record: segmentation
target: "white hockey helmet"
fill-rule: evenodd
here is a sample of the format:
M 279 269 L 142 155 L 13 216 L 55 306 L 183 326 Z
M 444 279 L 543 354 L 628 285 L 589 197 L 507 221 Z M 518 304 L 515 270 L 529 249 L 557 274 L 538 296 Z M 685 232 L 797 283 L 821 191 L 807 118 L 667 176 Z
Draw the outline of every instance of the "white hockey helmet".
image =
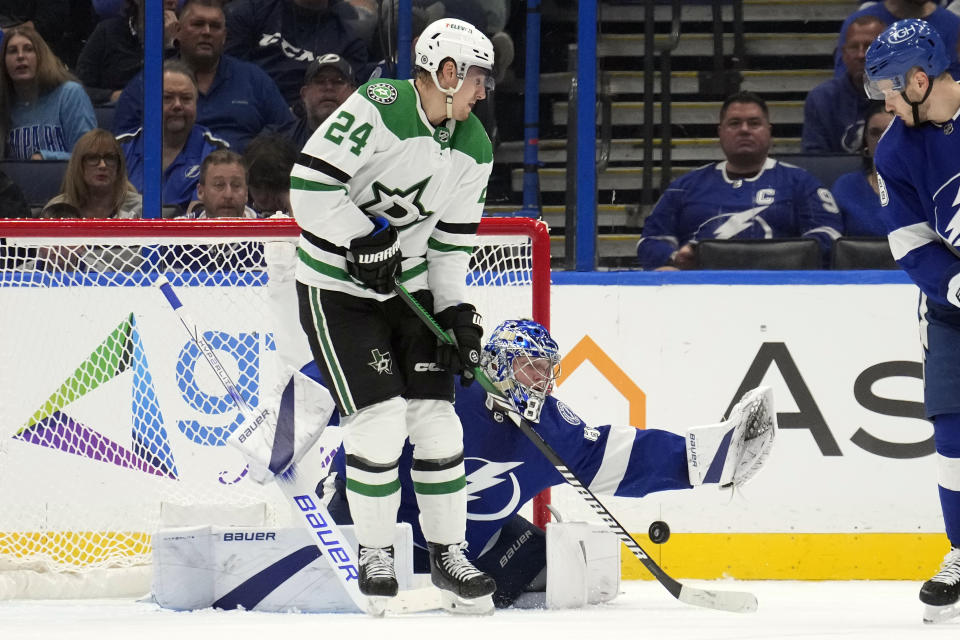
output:
M 417 40 L 415 47 L 415 65 L 429 72 L 437 88 L 450 95 L 459 90 L 470 67 L 476 66 L 492 74 L 494 59 L 494 51 L 491 41 L 478 29 L 465 21 L 454 19 L 440 19 L 427 26 Z M 457 84 L 452 90 L 440 87 L 436 74 L 445 59 L 453 59 L 456 66 Z M 487 88 L 491 89 L 492 76 L 488 81 Z

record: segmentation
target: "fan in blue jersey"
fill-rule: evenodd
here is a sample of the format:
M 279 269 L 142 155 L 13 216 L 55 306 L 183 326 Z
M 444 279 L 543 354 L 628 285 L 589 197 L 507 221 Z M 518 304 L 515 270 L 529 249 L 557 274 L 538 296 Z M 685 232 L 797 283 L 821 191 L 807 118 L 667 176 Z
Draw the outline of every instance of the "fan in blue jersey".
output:
M 924 21 L 911 19 L 895 22 L 875 40 L 867 52 L 865 86 L 869 97 L 886 100 L 887 109 L 897 115 L 877 146 L 875 160 L 882 211 L 892 255 L 920 289 L 921 342 L 924 348 L 924 399 L 926 415 L 933 422 L 940 499 L 950 548 L 938 573 L 922 585 L 919 598 L 926 605 L 924 620 L 936 622 L 960 614 L 960 415 L 960 256 L 960 102 L 960 87 L 948 73 L 949 58 L 940 36 Z
M 502 399 L 475 385 L 457 390 L 455 410 L 464 427 L 464 453 L 468 498 L 467 555 L 476 567 L 497 579 L 496 606 L 510 606 L 524 591 L 543 590 L 548 559 L 544 532 L 517 514 L 522 506 L 546 488 L 565 482 L 560 473 L 515 425 L 522 414 L 593 493 L 638 498 L 653 492 L 712 484 L 740 486 L 755 475 L 767 459 L 777 429 L 770 388 L 750 390 L 732 410 L 729 419 L 716 425 L 693 428 L 684 435 L 656 429 L 640 430 L 630 426 L 589 426 L 569 407 L 550 395 L 559 370 L 560 348 L 542 325 L 530 320 L 508 320 L 495 328 L 483 350 L 481 366 L 503 395 Z M 417 571 L 428 572 L 428 558 L 414 487 L 418 472 L 408 442 L 400 463 L 401 504 L 398 518 L 414 529 L 414 564 Z M 320 492 L 332 516 L 342 525 L 352 521 L 346 496 L 345 454 L 341 447 Z M 302 369 L 308 376 L 324 385 L 315 363 Z M 270 454 L 261 454 L 260 469 L 266 467 Z M 254 469 L 257 457 L 244 450 Z M 338 424 L 339 417 L 335 411 L 328 424 Z
M 762 97 L 749 92 L 742 92 L 726 98 L 720 110 L 719 141 L 726 160 L 701 167 L 673 181 L 664 192 L 646 221 L 637 250 L 640 266 L 646 270 L 695 268 L 695 244 L 702 239 L 756 239 L 806 237 L 818 239 L 826 262 L 832 243 L 842 232 L 842 222 L 838 208 L 829 190 L 805 170 L 768 157 L 771 144 L 771 128 L 768 108 Z

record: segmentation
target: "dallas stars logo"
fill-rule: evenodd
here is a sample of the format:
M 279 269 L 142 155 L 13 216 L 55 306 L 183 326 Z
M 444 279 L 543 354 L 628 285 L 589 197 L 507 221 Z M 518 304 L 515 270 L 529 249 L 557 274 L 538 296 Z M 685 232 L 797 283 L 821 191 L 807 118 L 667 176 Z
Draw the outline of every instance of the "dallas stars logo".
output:
M 390 84 L 381 82 L 370 85 L 366 91 L 367 96 L 372 100 L 381 104 L 391 104 L 398 98 L 398 90 Z
M 369 215 L 381 216 L 387 219 L 396 226 L 405 226 L 420 221 L 434 213 L 425 209 L 421 202 L 421 198 L 430 179 L 429 177 L 406 189 L 392 189 L 376 181 L 372 186 L 374 199 L 360 205 L 359 208 Z
M 371 353 L 373 360 L 367 363 L 379 374 L 392 374 L 392 361 L 390 352 L 382 353 L 377 349 L 372 349 Z

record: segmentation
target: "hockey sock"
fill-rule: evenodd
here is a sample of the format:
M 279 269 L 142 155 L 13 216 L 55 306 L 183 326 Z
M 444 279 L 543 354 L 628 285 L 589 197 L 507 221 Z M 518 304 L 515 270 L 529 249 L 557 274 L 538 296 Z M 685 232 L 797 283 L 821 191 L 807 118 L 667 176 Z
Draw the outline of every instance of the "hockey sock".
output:
M 466 506 L 466 482 L 463 456 L 462 452 L 454 456 L 443 459 L 426 460 L 414 458 L 411 473 L 420 513 L 421 528 L 427 541 L 448 544 L 454 544 L 465 540 Z
M 960 547 L 960 414 L 941 414 L 933 418 L 936 448 L 939 492 L 946 533 L 953 547 Z
M 346 459 L 346 485 L 348 502 L 355 525 L 358 541 L 363 546 L 381 548 L 394 544 L 395 527 L 401 496 L 397 461 L 384 465 L 373 463 L 358 456 L 347 454 Z

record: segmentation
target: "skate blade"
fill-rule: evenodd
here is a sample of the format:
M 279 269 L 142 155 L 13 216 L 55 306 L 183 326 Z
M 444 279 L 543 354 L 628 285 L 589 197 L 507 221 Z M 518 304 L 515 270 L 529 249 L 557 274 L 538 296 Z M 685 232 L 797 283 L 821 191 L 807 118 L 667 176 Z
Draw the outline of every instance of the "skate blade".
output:
M 953 604 L 944 606 L 926 605 L 923 616 L 923 622 L 927 624 L 937 624 L 951 619 L 960 615 L 960 604 Z
M 390 597 L 382 596 L 367 596 L 367 604 L 366 613 L 375 617 L 382 617 L 384 616 L 391 599 Z
M 483 596 L 473 599 L 469 599 L 463 598 L 449 591 L 442 590 L 441 594 L 442 608 L 448 612 L 460 615 L 492 615 L 494 612 L 494 607 L 492 595 Z

